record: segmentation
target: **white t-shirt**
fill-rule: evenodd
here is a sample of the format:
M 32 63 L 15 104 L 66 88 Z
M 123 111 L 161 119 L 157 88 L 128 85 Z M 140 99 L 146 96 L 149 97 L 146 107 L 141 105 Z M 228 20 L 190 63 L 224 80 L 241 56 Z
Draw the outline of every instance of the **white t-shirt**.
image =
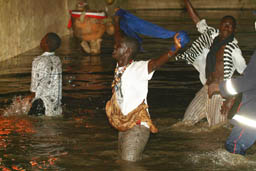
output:
M 123 114 L 123 115 L 127 115 L 130 112 L 138 107 L 143 101 L 147 104 L 148 83 L 148 81 L 152 78 L 154 71 L 149 74 L 148 73 L 148 62 L 150 61 L 135 61 L 129 65 L 124 72 L 121 78 L 121 81 L 115 86 L 116 96 L 117 102 Z M 118 70 L 122 70 L 122 67 L 119 67 Z

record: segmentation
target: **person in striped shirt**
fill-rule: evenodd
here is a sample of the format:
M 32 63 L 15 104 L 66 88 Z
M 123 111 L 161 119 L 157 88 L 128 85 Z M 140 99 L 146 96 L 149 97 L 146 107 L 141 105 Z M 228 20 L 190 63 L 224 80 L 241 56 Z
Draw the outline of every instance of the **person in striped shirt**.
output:
M 234 103 L 234 98 L 222 98 L 220 94 L 216 94 L 209 98 L 208 93 L 208 85 L 215 81 L 219 82 L 231 78 L 235 70 L 241 74 L 246 67 L 246 63 L 242 55 L 242 53 L 238 45 L 238 42 L 234 36 L 236 25 L 236 21 L 234 17 L 230 16 L 224 16 L 220 22 L 219 29 L 208 26 L 205 19 L 201 20 L 189 0 L 184 0 L 188 13 L 196 25 L 197 29 L 201 34 L 184 53 L 177 55 L 174 59 L 178 60 L 183 59 L 194 66 L 198 71 L 200 80 L 203 85 L 203 87 L 196 95 L 189 105 L 186 111 L 183 119 L 181 123 L 188 125 L 194 125 L 202 119 L 206 117 L 210 127 L 227 121 L 227 116 Z

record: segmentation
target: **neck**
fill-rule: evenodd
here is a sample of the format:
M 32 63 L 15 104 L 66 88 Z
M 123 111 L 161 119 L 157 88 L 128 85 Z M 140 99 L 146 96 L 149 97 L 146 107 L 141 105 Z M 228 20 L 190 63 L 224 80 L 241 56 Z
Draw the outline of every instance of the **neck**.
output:
M 126 66 L 132 63 L 133 60 L 128 60 L 130 61 L 126 60 L 124 61 L 118 61 L 118 67 L 121 67 Z
M 54 52 L 44 52 L 43 55 L 47 56 L 54 55 L 56 53 Z
M 233 37 L 234 37 L 234 33 L 233 33 L 225 37 L 223 37 L 220 33 L 219 40 L 220 41 L 222 41 L 228 38 Z

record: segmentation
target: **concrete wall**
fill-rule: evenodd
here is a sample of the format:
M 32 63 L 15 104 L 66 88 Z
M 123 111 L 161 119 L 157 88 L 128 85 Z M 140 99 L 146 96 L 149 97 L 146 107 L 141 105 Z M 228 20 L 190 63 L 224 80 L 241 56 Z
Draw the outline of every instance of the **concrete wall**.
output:
M 256 7 L 256 0 L 191 0 L 191 2 L 195 8 L 210 9 L 255 9 Z M 184 8 L 184 1 L 182 0 L 119 0 L 121 3 L 121 7 L 129 9 L 177 9 Z
M 0 61 L 2 61 L 16 55 L 38 46 L 43 35 L 44 35 L 48 32 L 55 32 L 62 36 L 68 34 L 69 32 L 66 26 L 69 18 L 68 9 L 74 8 L 77 0 L 0 0 Z
M 75 9 L 75 4 L 79 1 L 87 1 L 91 9 L 98 9 L 105 10 L 107 7 L 111 16 L 115 7 L 120 7 L 126 9 L 179 9 L 184 8 L 183 0 L 116 0 L 113 4 L 108 6 L 105 2 L 105 0 L 0 0 L 0 51 L 0 61 L 10 58 L 38 46 L 43 35 L 48 32 L 55 32 L 62 36 L 70 33 L 67 27 L 69 16 L 68 9 Z M 220 8 L 243 9 L 256 9 L 256 0 L 191 0 L 191 1 L 195 8 L 199 8 L 216 9 Z

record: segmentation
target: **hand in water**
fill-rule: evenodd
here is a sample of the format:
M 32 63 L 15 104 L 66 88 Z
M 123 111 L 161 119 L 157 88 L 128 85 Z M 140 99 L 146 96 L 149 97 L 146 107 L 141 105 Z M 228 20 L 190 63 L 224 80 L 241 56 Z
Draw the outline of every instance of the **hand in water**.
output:
M 228 115 L 230 110 L 231 110 L 233 105 L 235 101 L 235 99 L 231 98 L 233 99 L 226 99 L 223 103 L 221 107 L 221 114 L 224 115 Z

